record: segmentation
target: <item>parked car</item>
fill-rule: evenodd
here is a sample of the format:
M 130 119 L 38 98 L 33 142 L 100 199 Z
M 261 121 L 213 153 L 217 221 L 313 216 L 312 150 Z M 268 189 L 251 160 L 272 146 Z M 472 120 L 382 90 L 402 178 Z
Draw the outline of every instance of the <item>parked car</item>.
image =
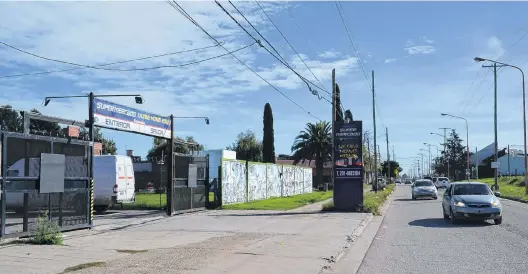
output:
M 502 224 L 502 210 L 500 200 L 496 197 L 500 197 L 500 193 L 498 192 L 493 193 L 487 184 L 476 182 L 457 182 L 449 185 L 443 196 L 442 207 L 444 219 L 450 219 L 451 223 L 456 223 L 459 219 L 482 220 L 487 220 L 492 219 L 496 225 Z
M 450 183 L 448 178 L 446 177 L 438 177 L 437 176 L 435 184 L 437 188 L 446 188 L 448 187 Z
M 412 199 L 415 200 L 419 198 L 430 198 L 437 199 L 438 197 L 437 189 L 431 180 L 421 179 L 415 182 L 412 186 Z

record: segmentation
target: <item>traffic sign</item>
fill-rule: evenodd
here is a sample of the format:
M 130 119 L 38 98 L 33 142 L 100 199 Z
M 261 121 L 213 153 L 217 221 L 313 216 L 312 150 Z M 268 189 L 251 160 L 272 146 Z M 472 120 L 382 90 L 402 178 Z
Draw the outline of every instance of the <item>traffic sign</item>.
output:
M 495 169 L 499 168 L 500 164 L 499 162 L 491 162 L 491 168 Z

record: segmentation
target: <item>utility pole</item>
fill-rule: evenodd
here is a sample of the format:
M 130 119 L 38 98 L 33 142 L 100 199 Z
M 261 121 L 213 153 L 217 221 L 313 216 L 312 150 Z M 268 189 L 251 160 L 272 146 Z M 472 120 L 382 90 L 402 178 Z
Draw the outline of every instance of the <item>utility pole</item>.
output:
M 449 180 L 450 176 L 450 163 L 447 151 L 446 150 L 447 141 L 446 137 L 446 133 L 447 129 L 451 129 L 449 128 L 441 128 L 439 129 L 443 129 L 444 133 L 444 157 L 446 158 L 447 162 L 447 177 Z
M 389 185 L 391 182 L 391 172 L 390 157 L 389 142 L 388 127 L 386 127 L 386 136 L 387 154 L 387 163 L 388 173 Z
M 393 161 L 397 161 L 396 160 L 394 149 L 394 145 L 392 145 L 392 157 Z
M 332 174 L 331 176 L 332 184 L 335 190 L 335 148 L 334 150 L 335 142 L 335 129 L 334 125 L 336 113 L 336 88 L 335 69 L 333 69 L 332 72 L 332 123 L 331 121 L 332 127 L 332 155 L 331 153 L 332 161 Z M 320 183 L 322 182 L 317 182 Z
M 495 61 L 492 66 L 483 66 L 481 67 L 493 68 L 494 76 L 494 162 L 498 164 L 498 139 L 497 118 L 497 64 Z M 493 190 L 498 190 L 498 167 L 494 167 L 494 185 L 495 189 Z
M 510 146 L 508 143 L 508 153 L 507 151 L 508 155 L 508 174 L 509 178 L 511 176 L 510 165 Z
M 369 179 L 372 179 L 372 161 L 370 151 L 370 142 L 368 132 L 367 133 L 365 137 L 367 144 L 368 158 L 370 175 L 369 173 Z
M 376 183 L 375 191 L 377 194 L 378 186 L 378 181 L 377 164 L 378 166 L 377 157 L 377 149 L 379 149 L 377 146 L 377 140 L 376 142 L 377 137 L 376 124 L 376 114 L 375 109 L 376 111 L 375 102 L 375 91 L 374 70 L 372 70 L 372 101 L 373 121 L 373 130 L 374 146 L 375 162 L 374 160 L 375 176 L 375 185 Z
M 477 147 L 476 146 L 475 150 L 476 166 L 475 164 L 476 172 L 476 179 L 480 178 L 479 177 L 478 174 L 479 162 L 478 153 L 477 155 L 478 151 Z

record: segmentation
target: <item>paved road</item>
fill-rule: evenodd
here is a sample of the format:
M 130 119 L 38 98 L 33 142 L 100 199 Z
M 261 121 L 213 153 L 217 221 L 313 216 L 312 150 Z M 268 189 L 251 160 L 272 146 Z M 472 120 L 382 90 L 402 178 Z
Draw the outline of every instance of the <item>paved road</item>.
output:
M 436 200 L 425 200 L 411 201 L 410 186 L 398 186 L 394 193 L 394 199 L 378 232 L 358 272 L 362 274 L 425 273 L 528 273 L 528 205 L 506 200 L 502 201 L 504 213 L 503 224 L 498 226 L 489 221 L 487 223 L 473 222 L 454 225 L 443 219 L 441 205 L 441 196 Z

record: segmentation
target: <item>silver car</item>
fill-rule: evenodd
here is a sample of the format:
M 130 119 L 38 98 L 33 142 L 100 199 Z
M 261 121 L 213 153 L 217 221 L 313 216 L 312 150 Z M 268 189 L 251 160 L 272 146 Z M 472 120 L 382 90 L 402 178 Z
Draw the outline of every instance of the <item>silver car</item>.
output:
M 412 199 L 415 200 L 418 198 L 430 198 L 437 199 L 438 197 L 437 189 L 431 180 L 427 179 L 420 179 L 415 181 L 413 185 L 411 186 L 412 190 Z
M 462 219 L 475 220 L 487 220 L 492 219 L 496 225 L 502 224 L 502 210 L 500 200 L 496 197 L 500 197 L 500 193 L 498 192 L 493 193 L 486 183 L 474 182 L 457 182 L 449 185 L 444 194 L 442 205 L 444 219 L 450 219 L 452 223 L 456 223 L 457 221 Z

